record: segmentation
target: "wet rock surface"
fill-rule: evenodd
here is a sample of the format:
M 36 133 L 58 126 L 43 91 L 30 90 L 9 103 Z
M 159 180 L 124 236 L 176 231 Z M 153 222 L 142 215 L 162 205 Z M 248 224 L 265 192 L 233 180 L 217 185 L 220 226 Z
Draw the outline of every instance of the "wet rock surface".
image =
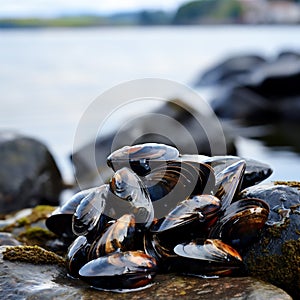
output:
M 268 220 L 262 231 L 260 238 L 257 242 L 252 244 L 250 248 L 245 251 L 243 257 L 246 264 L 251 275 L 261 278 L 277 285 L 283 288 L 296 298 L 300 297 L 300 182 L 275 182 L 275 184 L 269 184 L 259 185 L 247 188 L 242 193 L 243 197 L 253 197 L 265 200 L 270 205 L 270 212 Z
M 35 265 L 26 263 L 12 262 L 3 259 L 3 253 L 7 247 L 2 246 L 0 249 L 0 295 L 1 299 L 89 299 L 160 299 L 176 299 L 180 298 L 185 299 L 272 299 L 291 299 L 290 296 L 280 289 L 272 285 L 250 277 L 238 278 L 218 278 L 204 279 L 195 277 L 179 276 L 171 274 L 165 275 L 157 275 L 154 285 L 144 290 L 124 294 L 96 290 L 91 288 L 79 280 L 68 278 L 66 275 L 65 269 L 56 265 Z
M 58 204 L 59 195 L 63 188 L 62 177 L 54 160 L 47 147 L 37 140 L 17 134 L 4 132 L 0 132 L 0 215 L 27 207 L 33 207 L 39 204 L 46 203 L 53 205 Z

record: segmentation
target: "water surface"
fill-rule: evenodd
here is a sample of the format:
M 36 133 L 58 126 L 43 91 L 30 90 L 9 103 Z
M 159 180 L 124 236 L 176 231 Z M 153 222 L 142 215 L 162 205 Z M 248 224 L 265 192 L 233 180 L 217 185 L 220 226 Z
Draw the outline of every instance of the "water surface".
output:
M 1 94 L 0 129 L 16 130 L 44 141 L 50 148 L 59 164 L 66 179 L 72 180 L 72 171 L 68 157 L 72 150 L 73 140 L 77 125 L 83 113 L 94 99 L 104 91 L 121 82 L 139 78 L 152 77 L 171 79 L 191 86 L 201 71 L 229 54 L 246 53 L 256 53 L 268 56 L 275 56 L 280 50 L 289 49 L 300 50 L 300 26 L 278 26 L 274 27 L 264 26 L 254 27 L 242 26 L 200 26 L 198 27 L 151 27 L 119 28 L 55 29 L 21 30 L 0 30 L 0 88 Z M 268 162 L 276 169 L 272 179 L 299 179 L 298 171 L 300 161 L 299 156 L 289 149 L 276 149 L 265 147 L 262 142 L 241 138 L 238 142 L 239 154 Z M 99 120 L 105 118 L 115 104 L 103 101 L 103 109 L 99 112 Z M 87 141 L 91 138 L 87 132 Z M 204 91 L 199 91 L 204 98 Z

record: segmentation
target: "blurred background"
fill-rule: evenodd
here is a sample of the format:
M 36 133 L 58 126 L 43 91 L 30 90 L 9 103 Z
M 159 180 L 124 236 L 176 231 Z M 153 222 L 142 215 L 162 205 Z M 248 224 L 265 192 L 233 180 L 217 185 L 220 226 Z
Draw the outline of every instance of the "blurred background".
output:
M 159 1 L 153 0 L 105 0 L 101 1 L 67 0 L 0 0 L 0 88 L 1 94 L 0 129 L 14 131 L 33 137 L 47 144 L 53 154 L 66 181 L 73 182 L 73 170 L 69 159 L 77 126 L 82 115 L 96 97 L 108 89 L 122 82 L 139 78 L 154 77 L 177 81 L 193 88 L 211 105 L 224 124 L 230 127 L 235 139 L 236 153 L 241 156 L 250 157 L 270 164 L 275 171 L 271 179 L 299 180 L 300 153 L 300 83 L 299 79 L 300 35 L 300 1 L 269 0 L 202 0 L 198 1 L 170 0 Z M 103 102 L 103 111 L 99 111 L 99 120 L 105 118 L 115 104 Z M 87 133 L 87 139 L 94 138 Z

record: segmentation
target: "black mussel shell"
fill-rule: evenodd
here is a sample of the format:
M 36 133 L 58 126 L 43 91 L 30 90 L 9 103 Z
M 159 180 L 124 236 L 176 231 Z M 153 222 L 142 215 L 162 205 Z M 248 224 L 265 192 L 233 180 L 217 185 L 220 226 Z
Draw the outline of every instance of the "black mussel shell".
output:
M 173 251 L 174 245 L 171 247 L 165 243 L 161 239 L 157 234 L 153 234 L 149 232 L 146 232 L 144 236 L 144 249 L 146 254 L 156 259 L 157 265 L 161 271 L 165 271 L 165 272 L 169 270 L 171 265 L 172 265 L 173 260 L 176 260 L 177 256 Z
M 190 179 L 192 184 L 196 183 L 193 190 L 192 195 L 196 195 L 204 193 L 207 194 L 214 192 L 215 188 L 215 172 L 213 168 L 208 164 L 203 161 L 206 156 L 198 155 L 182 155 L 176 160 L 181 162 L 181 167 L 182 171 L 194 169 L 195 178 L 198 180 Z
M 223 216 L 218 221 L 209 234 L 209 238 L 215 238 L 220 239 L 236 248 L 236 249 L 241 250 L 253 242 L 258 236 L 260 231 L 267 221 L 269 213 L 269 206 L 265 201 L 253 198 L 247 198 L 245 199 L 239 200 L 231 204 L 225 211 Z
M 86 235 L 96 228 L 105 207 L 107 194 L 109 187 L 108 185 L 102 185 L 94 190 L 81 200 L 80 204 L 77 207 L 75 212 L 73 216 L 72 227 L 73 232 L 77 235 Z
M 193 161 L 179 161 L 169 160 L 164 165 L 160 164 L 155 167 L 150 174 L 142 178 L 149 191 L 152 202 L 153 201 L 159 200 L 171 191 L 178 185 L 178 189 L 183 189 L 182 195 L 194 195 L 213 192 L 215 185 L 215 178 L 213 169 L 208 165 Z M 152 165 L 155 165 L 154 161 Z
M 244 160 L 240 160 L 230 165 L 226 168 L 216 175 L 216 184 L 218 189 L 215 195 L 221 200 L 222 204 L 222 210 L 225 210 L 231 203 L 240 190 L 242 182 L 246 164 Z
M 127 167 L 131 168 L 134 172 L 140 176 L 144 176 L 151 172 L 151 160 L 160 161 L 164 161 L 168 160 L 175 159 L 180 155 L 177 149 L 173 147 L 167 145 L 154 143 L 146 143 L 138 145 L 130 146 L 126 146 L 113 152 L 113 153 L 108 156 L 107 161 L 108 166 L 112 168 L 115 171 L 123 167 Z
M 175 229 L 180 226 L 183 226 L 196 221 L 199 222 L 203 222 L 207 221 L 216 216 L 220 209 L 221 203 L 219 199 L 211 195 L 199 195 L 182 201 L 164 218 L 153 224 L 149 230 L 154 233 L 164 232 L 170 230 Z
M 135 219 L 133 215 L 129 214 L 125 214 L 115 222 L 110 225 L 107 229 L 102 236 L 101 236 L 91 245 L 89 255 L 88 253 L 89 260 L 95 259 L 102 256 L 112 253 L 118 250 L 125 251 L 133 250 L 135 248 L 136 242 L 137 237 L 135 229 Z
M 241 158 L 237 156 L 213 156 L 206 159 L 203 156 L 203 162 L 211 165 L 215 171 L 216 175 L 222 171 L 231 164 L 240 160 L 245 160 L 246 166 L 242 182 L 241 191 L 247 187 L 255 185 L 261 182 L 270 176 L 273 172 L 272 168 L 267 164 L 253 159 L 245 158 Z
M 86 264 L 80 269 L 79 274 L 82 280 L 94 287 L 102 289 L 107 289 L 111 290 L 118 289 L 136 289 L 148 285 L 152 280 L 156 273 L 156 263 L 155 259 L 147 255 L 141 251 L 130 251 L 126 252 L 118 252 L 92 260 Z
M 151 224 L 153 220 L 154 216 L 154 212 L 152 203 L 147 189 L 144 184 L 141 180 L 134 172 L 129 169 L 124 167 L 124 168 L 117 170 L 113 176 L 110 182 L 110 189 L 113 194 L 129 203 L 131 208 L 126 213 L 131 213 L 135 215 L 136 223 L 141 227 L 148 228 Z M 118 207 L 115 207 L 115 210 L 118 210 Z
M 179 244 L 174 248 L 174 252 L 178 255 L 178 259 L 173 268 L 178 271 L 190 274 L 209 276 L 216 275 L 228 275 L 234 273 L 232 272 L 240 271 L 243 265 L 241 256 L 235 249 L 220 240 L 210 239 L 204 240 L 206 241 L 200 240 L 193 241 L 185 244 Z
M 165 165 L 160 165 L 154 168 L 151 173 L 144 177 L 142 179 L 146 186 L 149 192 L 151 200 L 153 201 L 154 210 L 156 218 L 162 218 L 171 210 L 176 207 L 177 203 L 183 199 L 185 199 L 191 195 L 196 194 L 200 194 L 206 191 L 211 194 L 215 186 L 215 179 L 212 168 L 210 166 L 196 162 L 184 161 L 167 161 Z
M 97 188 L 92 188 L 85 190 L 81 191 L 72 196 L 65 204 L 55 210 L 46 220 L 46 224 L 47 228 L 56 234 L 63 237 L 73 239 L 77 236 L 73 233 L 72 226 L 72 221 L 73 215 L 77 207 L 84 197 L 85 197 Z
M 69 275 L 77 279 L 79 270 L 83 265 L 87 263 L 88 259 L 87 255 L 89 250 L 89 245 L 85 236 L 79 236 L 74 241 L 69 247 L 66 259 L 67 266 L 68 272 Z

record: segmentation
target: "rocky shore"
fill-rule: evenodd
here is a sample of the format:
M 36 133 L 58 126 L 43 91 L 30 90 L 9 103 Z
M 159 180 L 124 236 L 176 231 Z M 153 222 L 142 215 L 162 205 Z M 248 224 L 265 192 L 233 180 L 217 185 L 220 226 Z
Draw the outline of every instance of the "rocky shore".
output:
M 27 208 L 2 216 L 0 223 L 0 243 L 1 249 L 0 259 L 1 263 L 0 274 L 0 297 L 7 299 L 52 299 L 56 297 L 63 299 L 80 299 L 84 298 L 95 299 L 101 294 L 102 299 L 139 299 L 176 299 L 180 297 L 190 299 L 246 299 L 298 299 L 300 287 L 300 241 L 299 237 L 300 219 L 300 182 L 276 182 L 272 183 L 256 185 L 243 190 L 240 197 L 260 198 L 268 202 L 271 209 L 268 220 L 256 242 L 241 252 L 246 269 L 245 277 L 204 278 L 177 274 L 157 274 L 153 285 L 144 290 L 127 293 L 117 293 L 92 289 L 85 283 L 80 280 L 68 277 L 65 265 L 65 257 L 71 240 L 56 235 L 48 230 L 45 224 L 45 220 L 54 210 L 55 206 L 40 205 L 33 208 Z
M 41 142 L 29 137 L 14 133 L 0 132 L 0 299 L 98 299 L 100 294 L 102 299 L 175 299 L 179 298 L 188 299 L 300 299 L 300 182 L 269 182 L 244 189 L 240 194 L 241 198 L 257 198 L 265 200 L 271 206 L 268 220 L 263 228 L 258 239 L 241 253 L 246 268 L 245 277 L 203 278 L 181 274 L 159 274 L 155 277 L 154 284 L 146 289 L 123 294 L 93 289 L 81 280 L 68 277 L 64 259 L 71 241 L 49 231 L 45 225 L 45 221 L 60 203 L 60 195 L 65 187 L 61 174 L 49 149 Z M 272 61 L 257 55 L 249 55 L 231 58 L 221 63 L 202 75 L 197 84 L 214 88 L 216 92 L 212 106 L 217 115 L 223 120 L 228 119 L 238 125 L 270 125 L 274 128 L 289 128 L 281 135 L 286 139 L 290 136 L 295 143 L 295 148 L 300 146 L 295 128 L 299 125 L 299 101 L 300 55 L 293 52 L 284 52 Z M 76 177 L 84 188 L 92 187 L 101 183 L 89 159 L 91 147 L 95 147 L 96 164 L 105 179 L 111 174 L 106 164 L 106 158 L 112 147 L 115 132 L 83 147 L 72 155 L 72 161 L 76 170 Z M 196 143 L 199 153 L 211 155 L 206 134 L 193 117 L 193 108 L 184 106 L 179 100 L 175 100 L 161 107 L 155 112 L 172 118 L 188 128 L 192 136 L 197 136 Z M 157 132 L 165 124 L 139 121 L 140 123 L 131 124 L 122 134 L 122 138 L 114 146 L 118 148 L 126 144 L 126 139 L 134 140 L 138 143 L 150 141 L 155 142 L 168 143 L 164 136 L 158 135 L 149 136 L 146 132 Z M 224 124 L 226 147 L 229 153 L 235 154 L 235 136 Z M 176 136 L 176 131 L 174 134 L 181 152 L 189 153 L 188 142 L 182 135 Z M 279 130 L 274 129 L 270 135 L 270 143 L 290 143 L 278 138 Z M 205 122 L 209 128 L 214 121 L 208 117 Z M 139 135 L 134 137 L 134 129 L 140 128 Z M 216 143 L 220 137 L 214 136 Z

